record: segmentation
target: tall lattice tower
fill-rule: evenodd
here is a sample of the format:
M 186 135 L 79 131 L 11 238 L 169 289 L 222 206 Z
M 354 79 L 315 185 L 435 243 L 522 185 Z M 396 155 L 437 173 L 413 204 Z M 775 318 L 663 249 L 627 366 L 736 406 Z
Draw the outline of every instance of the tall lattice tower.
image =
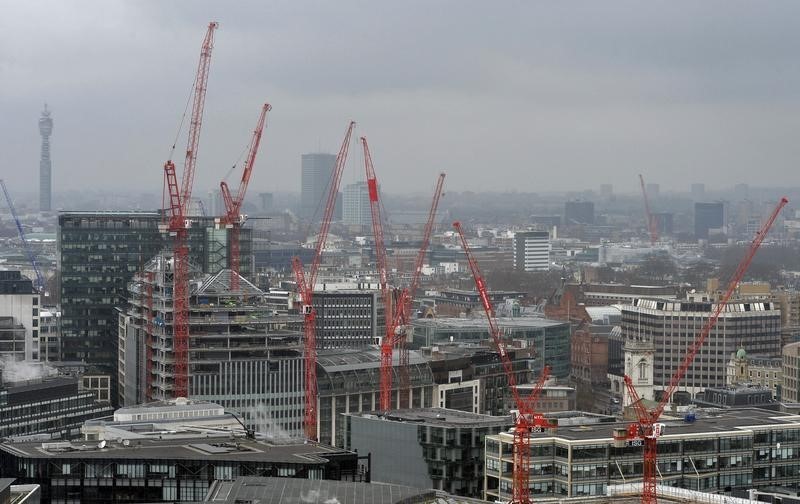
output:
M 39 129 L 42 139 L 40 161 L 40 186 L 39 190 L 40 202 L 39 207 L 40 211 L 51 211 L 52 169 L 50 153 L 50 138 L 53 128 L 53 119 L 50 117 L 51 113 L 45 104 L 44 110 L 39 120 Z

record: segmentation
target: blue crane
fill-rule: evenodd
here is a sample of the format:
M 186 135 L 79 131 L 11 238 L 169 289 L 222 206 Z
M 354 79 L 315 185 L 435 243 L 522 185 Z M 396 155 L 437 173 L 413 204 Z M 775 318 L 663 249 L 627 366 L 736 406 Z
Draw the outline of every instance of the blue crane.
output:
M 6 199 L 13 218 L 19 231 L 19 235 L 30 261 L 36 275 L 35 284 L 35 288 L 40 294 L 44 292 L 45 286 L 45 281 L 42 275 L 33 252 L 27 240 L 21 223 L 18 217 L 12 200 L 3 179 L 0 179 L 0 184 Z

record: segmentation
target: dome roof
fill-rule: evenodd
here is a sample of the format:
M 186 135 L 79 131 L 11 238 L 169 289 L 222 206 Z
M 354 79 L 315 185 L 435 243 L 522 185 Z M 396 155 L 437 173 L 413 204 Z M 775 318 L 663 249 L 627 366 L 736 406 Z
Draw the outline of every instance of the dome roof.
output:
M 739 359 L 744 359 L 747 357 L 746 352 L 744 348 L 740 348 L 736 353 L 736 358 Z

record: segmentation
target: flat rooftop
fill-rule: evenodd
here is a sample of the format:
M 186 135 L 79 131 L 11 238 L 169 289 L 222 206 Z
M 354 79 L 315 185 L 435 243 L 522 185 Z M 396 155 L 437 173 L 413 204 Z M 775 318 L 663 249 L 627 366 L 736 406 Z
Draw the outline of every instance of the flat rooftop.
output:
M 466 427 L 481 426 L 513 426 L 511 416 L 492 416 L 442 408 L 425 408 L 423 409 L 416 409 L 396 410 L 386 414 L 354 413 L 348 414 L 351 416 L 382 421 L 388 421 L 406 423 L 413 423 L 428 426 Z
M 363 369 L 369 369 L 380 367 L 380 348 L 374 344 L 360 349 L 322 349 L 317 351 L 317 363 L 327 372 L 345 371 Z M 409 364 L 413 365 L 420 364 L 424 364 L 428 361 L 416 351 L 409 350 Z M 399 353 L 395 352 L 394 361 L 399 362 Z
M 717 433 L 734 432 L 738 430 L 762 429 L 772 426 L 790 426 L 794 428 L 800 428 L 800 415 L 795 415 L 756 408 L 745 408 L 733 410 L 727 410 L 710 408 L 696 410 L 696 421 L 691 423 L 683 421 L 682 415 L 680 418 L 664 415 L 661 421 L 665 426 L 661 440 L 668 441 L 671 437 L 692 436 L 704 436 L 713 435 Z M 583 442 L 589 440 L 607 441 L 612 442 L 614 429 L 626 428 L 632 421 L 606 422 L 588 425 L 570 426 L 563 426 L 554 431 L 547 433 L 533 433 L 530 439 L 534 442 L 538 439 L 552 438 L 564 440 L 571 442 Z M 554 415 L 545 415 L 549 417 Z
M 482 329 L 488 331 L 488 322 L 482 315 L 479 317 L 468 318 L 450 317 L 446 317 L 431 319 L 415 319 L 412 325 L 422 327 L 449 328 L 464 329 Z M 500 327 L 513 328 L 513 327 L 524 328 L 546 328 L 562 326 L 567 326 L 566 322 L 531 316 L 523 316 L 519 317 L 498 317 L 497 322 Z
M 345 502 L 349 504 L 398 504 L 402 502 L 426 502 L 420 499 L 426 497 L 433 503 L 436 495 L 434 491 L 390 484 L 287 478 L 265 477 L 241 477 L 232 482 L 218 481 L 213 485 L 205 502 L 227 503 L 242 502 L 255 502 L 266 504 L 317 502 L 334 503 Z
M 116 441 L 108 441 L 103 449 L 94 441 L 83 441 L 59 443 L 46 443 L 29 441 L 21 442 L 6 442 L 0 444 L 0 451 L 17 457 L 46 459 L 119 460 L 195 460 L 261 462 L 296 464 L 326 464 L 325 455 L 341 454 L 346 451 L 322 445 L 298 443 L 277 445 L 260 440 L 249 439 L 238 437 L 232 440 L 229 436 L 203 437 L 172 439 L 146 439 L 129 441 L 128 447 Z

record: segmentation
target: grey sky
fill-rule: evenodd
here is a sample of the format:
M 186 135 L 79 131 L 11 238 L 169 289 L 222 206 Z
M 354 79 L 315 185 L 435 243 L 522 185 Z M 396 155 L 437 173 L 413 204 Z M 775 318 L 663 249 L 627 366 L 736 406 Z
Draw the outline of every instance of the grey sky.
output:
M 583 2 L 351 1 L 304 2 L 296 1 L 0 1 L 0 174 L 22 190 L 34 191 L 38 183 L 38 116 L 45 100 L 50 104 L 56 124 L 52 142 L 55 190 L 86 187 L 159 191 L 164 163 L 187 98 L 207 21 L 220 21 L 212 63 L 195 188 L 198 197 L 216 185 L 246 145 L 263 101 L 274 105 L 250 191 L 298 190 L 301 152 L 337 150 L 349 118 L 359 122 L 358 133 L 369 137 L 377 173 L 386 192 L 429 191 L 439 170 L 447 171 L 450 190 L 507 190 L 530 191 L 595 188 L 609 181 L 620 191 L 636 189 L 637 173 L 667 189 L 683 189 L 696 180 L 720 189 L 741 181 L 760 186 L 799 186 L 797 162 L 800 157 L 800 64 L 796 54 L 800 36 L 800 2 L 715 1 L 695 2 L 587 1 Z M 352 156 L 345 182 L 361 177 L 360 156 Z

